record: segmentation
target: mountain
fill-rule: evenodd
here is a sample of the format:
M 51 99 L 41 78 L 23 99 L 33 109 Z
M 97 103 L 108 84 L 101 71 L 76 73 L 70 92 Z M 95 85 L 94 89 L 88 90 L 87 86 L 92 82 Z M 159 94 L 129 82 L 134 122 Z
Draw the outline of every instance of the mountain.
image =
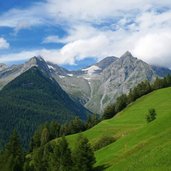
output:
M 4 67 L 4 69 L 0 70 L 0 89 L 1 89 L 7 84 L 14 79 L 26 71 L 35 66 L 44 73 L 50 77 L 50 72 L 47 64 L 44 60 L 43 58 L 39 57 L 33 57 L 24 64 L 17 65 L 13 65 L 9 67 Z M 6 64 L 0 64 L 4 66 Z
M 3 144 L 6 139 L 14 128 L 19 132 L 22 137 L 23 144 L 27 144 L 30 139 L 35 128 L 41 124 L 51 120 L 55 120 L 61 123 L 67 122 L 77 116 L 86 121 L 86 117 L 91 113 L 86 109 L 79 103 L 72 100 L 68 95 L 59 85 L 49 74 L 49 70 L 47 66 L 39 60 L 37 63 L 37 67 L 33 65 L 30 69 L 28 69 L 31 63 L 35 63 L 36 57 L 27 62 L 23 67 L 26 71 L 10 82 L 0 91 L 0 138 Z M 42 70 L 39 69 L 40 64 Z
M 56 81 L 62 88 L 73 100 L 78 101 L 83 105 L 90 110 L 95 113 L 101 114 L 106 106 L 111 103 L 115 102 L 117 97 L 124 93 L 128 93 L 130 89 L 134 88 L 137 84 L 145 80 L 153 81 L 157 77 L 161 77 L 171 74 L 171 70 L 162 67 L 150 65 L 145 62 L 132 56 L 131 52 L 127 52 L 119 58 L 113 56 L 107 57 L 100 61 L 92 65 L 77 71 L 69 71 L 66 69 L 50 62 L 46 62 L 40 57 L 32 57 L 29 61 L 22 65 L 14 65 L 10 67 L 6 67 L 2 70 L 0 70 L 0 89 L 9 82 L 33 66 L 37 66 L 41 71 L 45 73 L 50 77 L 54 78 Z
M 53 76 L 65 91 L 75 97 L 90 110 L 96 113 L 102 113 L 105 107 L 110 103 L 114 103 L 117 97 L 124 93 L 128 93 L 130 89 L 134 88 L 136 85 L 145 80 L 153 81 L 157 77 L 162 77 L 168 75 L 166 74 L 171 74 L 171 70 L 161 67 L 155 67 L 148 64 L 143 61 L 136 58 L 132 56 L 131 52 L 127 52 L 119 58 L 113 57 L 108 57 L 97 63 L 93 65 L 78 71 L 74 71 L 74 72 L 61 75 L 57 74 L 52 70 Z
M 163 77 L 169 74 L 171 74 L 171 70 L 167 68 L 158 66 L 151 65 L 153 66 L 151 66 L 154 71 L 156 74 L 157 75 L 160 77 Z
M 8 66 L 5 64 L 0 64 L 0 71 L 1 71 L 7 68 Z
M 99 67 L 99 69 L 100 67 L 102 71 L 103 70 L 107 67 L 112 63 L 116 61 L 118 58 L 113 56 L 109 56 L 111 57 L 107 57 L 95 64 L 95 66 Z

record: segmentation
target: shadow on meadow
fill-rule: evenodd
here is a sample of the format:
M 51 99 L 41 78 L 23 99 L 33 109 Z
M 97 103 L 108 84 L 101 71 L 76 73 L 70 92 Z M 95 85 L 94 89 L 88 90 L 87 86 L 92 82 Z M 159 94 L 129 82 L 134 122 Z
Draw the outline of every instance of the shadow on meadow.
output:
M 104 164 L 106 165 L 101 165 L 94 168 L 94 171 L 103 171 L 108 168 L 109 168 L 109 165 Z

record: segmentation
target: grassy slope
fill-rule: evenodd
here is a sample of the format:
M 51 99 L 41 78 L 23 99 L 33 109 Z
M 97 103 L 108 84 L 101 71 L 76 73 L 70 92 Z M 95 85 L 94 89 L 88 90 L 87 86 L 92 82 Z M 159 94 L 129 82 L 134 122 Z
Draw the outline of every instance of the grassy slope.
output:
M 111 171 L 115 170 L 119 171 L 121 170 L 125 171 L 128 170 L 132 171 L 137 170 L 147 171 L 145 170 L 164 171 L 171 170 L 171 88 L 167 88 L 156 91 L 141 98 L 121 112 L 115 117 L 111 119 L 103 121 L 90 130 L 84 132 L 83 134 L 88 137 L 88 138 L 93 145 L 101 136 L 106 135 L 114 136 L 119 138 L 116 142 L 109 145 L 95 152 L 97 163 L 96 161 L 96 166 L 100 168 L 104 168 Z M 146 123 L 145 116 L 149 108 L 155 108 L 157 113 L 157 119 L 149 124 Z M 66 137 L 70 143 L 71 147 L 73 147 L 77 136 L 77 134 Z

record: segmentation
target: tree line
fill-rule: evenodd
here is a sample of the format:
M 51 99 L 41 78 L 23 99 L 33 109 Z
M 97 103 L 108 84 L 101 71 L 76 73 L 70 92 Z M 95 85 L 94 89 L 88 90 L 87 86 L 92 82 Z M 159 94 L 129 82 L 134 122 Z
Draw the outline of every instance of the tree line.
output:
M 86 122 L 82 121 L 79 117 L 75 117 L 74 119 L 70 121 L 65 124 L 59 124 L 59 123 L 55 121 L 51 121 L 44 124 L 43 124 L 36 129 L 31 139 L 30 146 L 30 151 L 32 151 L 37 148 L 44 145 L 53 139 L 68 135 L 69 135 L 82 132 L 94 126 L 98 123 L 100 122 L 99 116 L 95 114 L 93 115 L 88 117 L 87 121 Z
M 157 77 L 154 82 L 150 84 L 150 82 L 148 81 L 144 81 L 142 82 L 132 89 L 130 91 L 128 95 L 124 94 L 120 96 L 117 98 L 115 103 L 107 106 L 104 111 L 102 119 L 109 119 L 111 118 L 126 107 L 128 105 L 133 102 L 137 99 L 144 95 L 145 95 L 155 90 L 162 88 L 170 87 L 171 85 L 171 75 L 169 75 L 163 78 L 159 78 Z
M 83 170 L 87 171 L 92 169 L 95 161 L 93 149 L 90 145 L 87 138 L 83 137 L 84 136 L 79 136 L 76 142 L 76 146 L 75 151 L 71 151 L 68 146 L 65 136 L 76 133 L 80 133 L 92 127 L 97 124 L 100 120 L 98 115 L 94 114 L 94 115 L 89 116 L 86 122 L 82 121 L 80 118 L 76 117 L 72 120 L 64 124 L 61 124 L 56 121 L 49 121 L 39 126 L 35 131 L 31 139 L 30 143 L 29 151 L 25 152 L 22 147 L 23 146 L 21 142 L 18 134 L 16 130 L 14 130 L 8 142 L 0 152 L 0 167 L 3 168 L 3 171 L 46 171 L 50 170 L 59 171 L 66 171 L 70 170 L 79 171 L 79 168 L 84 166 L 85 168 Z M 58 138 L 58 141 L 55 143 L 48 143 L 55 138 Z M 30 154 L 34 155 L 30 158 L 26 156 Z M 30 160 L 32 160 L 31 164 L 30 166 Z
M 94 153 L 88 140 L 88 139 L 80 134 L 77 139 L 76 141 L 74 150 L 71 150 L 65 137 L 64 136 L 56 141 L 52 143 L 49 143 L 34 150 L 34 152 L 25 157 L 25 154 L 22 149 L 19 137 L 16 131 L 14 131 L 10 138 L 10 139 L 3 151 L 1 152 L 0 157 L 0 166 L 3 171 L 58 171 L 80 171 L 80 167 L 82 171 L 91 171 L 93 170 L 93 166 L 95 162 L 95 158 Z

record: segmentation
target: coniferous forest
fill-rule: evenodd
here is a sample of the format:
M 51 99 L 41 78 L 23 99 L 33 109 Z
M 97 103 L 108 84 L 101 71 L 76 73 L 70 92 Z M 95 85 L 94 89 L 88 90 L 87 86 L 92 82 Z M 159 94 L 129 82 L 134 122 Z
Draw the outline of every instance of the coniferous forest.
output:
M 50 79 L 44 74 L 35 67 L 34 67 L 29 70 L 6 85 L 0 93 L 0 144 L 1 148 L 7 141 L 13 129 L 16 129 L 22 138 L 22 144 L 25 146 L 23 147 L 28 149 L 28 144 L 33 133 L 39 124 L 40 125 L 48 121 L 54 120 L 60 123 L 65 123 L 71 120 L 76 117 L 78 117 L 85 121 L 89 114 L 91 113 L 78 103 L 74 102 L 60 87 L 55 81 Z

